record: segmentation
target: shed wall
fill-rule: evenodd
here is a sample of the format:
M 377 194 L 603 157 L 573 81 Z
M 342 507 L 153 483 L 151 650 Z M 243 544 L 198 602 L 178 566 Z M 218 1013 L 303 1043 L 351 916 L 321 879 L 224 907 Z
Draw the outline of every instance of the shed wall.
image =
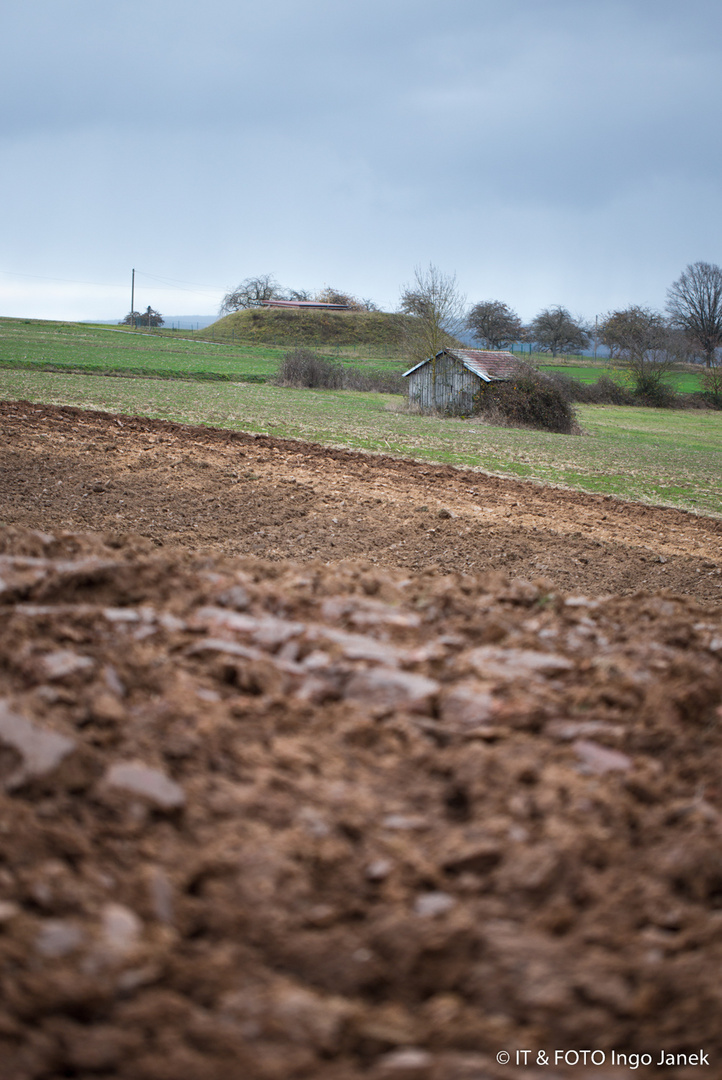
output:
M 430 361 L 408 376 L 410 404 L 423 411 L 438 411 L 462 414 L 470 414 L 474 409 L 474 398 L 486 384 L 457 360 L 447 355 L 442 355 L 434 361 Z

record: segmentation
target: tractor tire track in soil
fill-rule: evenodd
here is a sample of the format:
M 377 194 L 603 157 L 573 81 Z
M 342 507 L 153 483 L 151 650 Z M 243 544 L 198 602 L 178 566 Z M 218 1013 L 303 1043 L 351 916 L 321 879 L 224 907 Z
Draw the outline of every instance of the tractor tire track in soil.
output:
M 722 945 L 722 613 L 718 600 L 720 521 L 464 472 L 267 438 L 5 402 L 0 543 L 0 1077 L 15 1080 L 502 1080 L 580 1077 L 580 1068 L 536 1065 L 537 1050 L 597 1048 L 607 1060 L 589 1071 L 600 1080 L 628 1078 L 609 1053 L 708 1054 L 711 1068 L 639 1067 L 631 1075 L 677 1080 L 719 1073 Z M 526 1069 L 513 1064 L 517 1048 L 535 1048 Z

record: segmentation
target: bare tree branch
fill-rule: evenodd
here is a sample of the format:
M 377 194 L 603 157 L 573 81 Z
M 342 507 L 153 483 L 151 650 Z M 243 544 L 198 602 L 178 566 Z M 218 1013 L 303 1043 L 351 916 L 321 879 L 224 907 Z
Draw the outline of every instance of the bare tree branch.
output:
M 608 313 L 603 319 L 600 330 L 601 339 L 622 361 L 634 380 L 636 394 L 644 398 L 655 398 L 664 390 L 667 377 L 674 364 L 674 355 L 670 350 L 669 328 L 662 314 L 652 309 L 633 305 L 626 309 Z
M 667 307 L 672 325 L 681 330 L 698 346 L 704 356 L 707 367 L 713 367 L 716 349 L 722 345 L 722 269 L 717 265 L 704 262 L 698 262 L 688 266 L 677 281 L 668 290 Z
M 400 308 L 401 312 L 411 317 L 408 323 L 407 346 L 409 357 L 414 360 L 421 360 L 433 357 L 447 345 L 456 343 L 455 338 L 463 330 L 465 323 L 465 297 L 459 292 L 456 275 L 447 275 L 430 263 L 427 269 L 419 267 L 415 269 L 413 281 L 402 289 Z
M 554 358 L 559 353 L 581 351 L 589 345 L 590 337 L 588 330 L 580 320 L 575 320 L 565 308 L 558 306 L 541 311 L 533 320 L 528 331 L 530 339 L 536 344 L 540 351 L 551 352 Z
M 233 291 L 224 296 L 220 309 L 219 314 L 223 315 L 234 311 L 261 306 L 266 301 L 272 299 L 281 299 L 284 295 L 279 283 L 269 274 L 246 279 Z
M 493 350 L 507 348 L 524 337 L 524 329 L 518 314 L 502 301 L 488 300 L 476 304 L 468 314 L 466 326 L 474 335 L 478 342 L 486 348 Z

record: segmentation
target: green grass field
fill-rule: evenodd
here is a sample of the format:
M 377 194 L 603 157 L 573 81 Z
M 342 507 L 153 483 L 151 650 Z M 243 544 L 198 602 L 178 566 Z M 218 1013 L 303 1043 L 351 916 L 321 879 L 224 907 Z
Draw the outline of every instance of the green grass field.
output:
M 0 318 L 0 367 L 30 370 L 45 370 L 142 375 L 160 378 L 175 378 L 266 382 L 272 379 L 289 344 L 271 345 L 232 339 L 228 332 L 224 341 L 210 340 L 211 329 L 194 333 L 161 329 L 149 332 L 86 324 Z M 319 353 L 343 364 L 378 371 L 403 371 L 408 365 L 395 345 L 383 350 L 378 341 L 366 344 L 326 345 L 316 349 Z M 573 358 L 558 358 L 559 363 L 549 364 L 549 356 L 533 353 L 530 360 L 543 370 L 558 371 L 591 384 L 610 369 L 602 363 L 583 365 Z M 669 383 L 679 392 L 701 391 L 700 375 L 694 372 L 673 372 Z
M 199 378 L 216 377 L 265 381 L 274 374 L 283 350 L 266 347 L 216 344 L 184 337 L 174 333 L 136 332 L 70 323 L 0 319 L 0 366 L 21 366 L 26 369 L 46 369 L 138 374 L 174 378 L 182 377 Z
M 661 410 L 606 406 L 579 407 L 583 436 L 566 436 L 534 431 L 497 428 L 473 421 L 443 419 L 407 413 L 403 397 L 370 393 L 281 389 L 271 385 L 227 382 L 210 383 L 9 370 L 0 370 L 0 398 L 70 405 L 310 440 L 342 447 L 385 452 L 427 460 L 474 467 L 504 475 L 619 496 L 625 499 L 678 507 L 722 517 L 722 412 Z
M 587 365 L 563 364 L 550 364 L 544 361 L 549 358 L 534 360 L 542 372 L 558 372 L 590 384 L 595 383 L 602 375 L 613 376 L 632 388 L 632 383 L 627 373 L 621 368 L 612 368 L 609 364 L 591 363 Z M 703 389 L 701 373 L 686 371 L 671 371 L 667 380 L 670 387 L 678 393 L 688 393 L 701 392 Z
M 289 348 L 237 342 L 218 343 L 166 330 L 137 332 L 116 328 L 70 323 L 0 318 L 0 367 L 29 370 L 84 371 L 102 374 L 130 374 L 156 377 L 265 382 L 273 378 L 282 357 Z M 339 347 L 327 346 L 319 352 L 342 363 L 377 370 L 404 371 L 405 363 L 397 357 L 388 358 L 366 357 L 362 346 Z

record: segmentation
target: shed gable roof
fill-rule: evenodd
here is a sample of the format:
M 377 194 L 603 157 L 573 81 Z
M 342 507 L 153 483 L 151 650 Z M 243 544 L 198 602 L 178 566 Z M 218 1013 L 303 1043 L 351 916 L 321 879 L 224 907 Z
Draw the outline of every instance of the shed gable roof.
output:
M 432 358 L 427 358 L 402 374 L 404 378 L 440 356 L 447 355 L 463 364 L 466 368 L 485 382 L 501 381 L 510 379 L 517 361 L 513 354 L 508 351 L 492 351 L 468 349 L 442 349 Z

